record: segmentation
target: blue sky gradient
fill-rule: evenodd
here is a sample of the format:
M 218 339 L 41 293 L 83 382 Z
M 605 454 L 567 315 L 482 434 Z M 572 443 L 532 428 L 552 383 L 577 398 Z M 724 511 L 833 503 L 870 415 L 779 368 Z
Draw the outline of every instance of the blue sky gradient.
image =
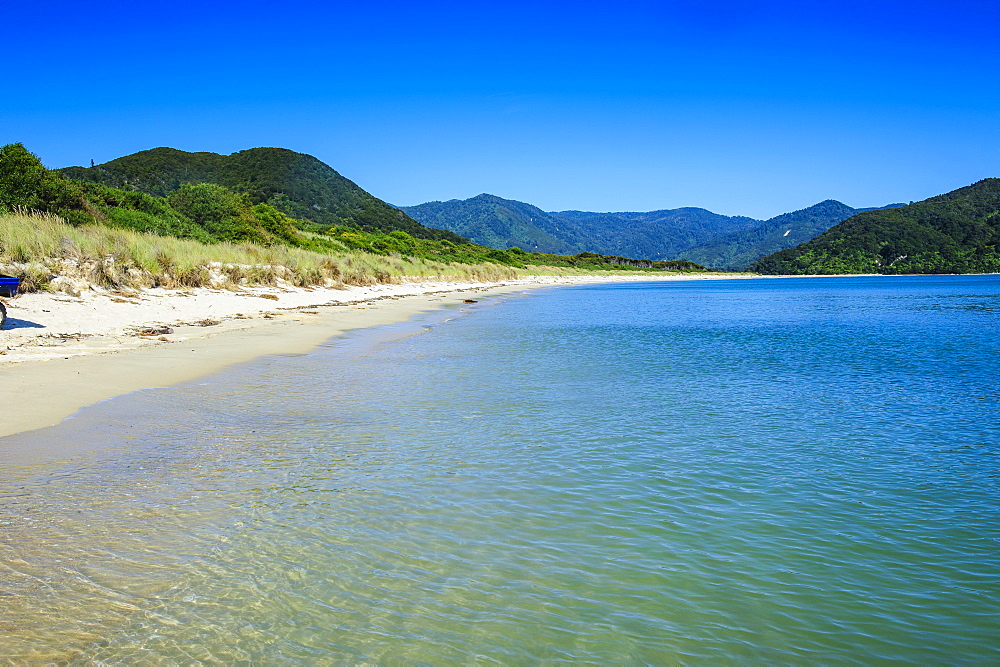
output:
M 487 192 L 554 210 L 647 210 L 688 206 L 764 218 L 831 198 L 859 207 L 923 199 L 1000 173 L 1000 3 L 994 2 L 639 2 L 302 2 L 0 2 L 4 25 L 7 93 L 0 104 L 0 142 L 21 141 L 50 167 L 99 162 L 157 146 L 226 153 L 257 146 L 280 146 L 314 155 L 387 202 L 408 205 Z

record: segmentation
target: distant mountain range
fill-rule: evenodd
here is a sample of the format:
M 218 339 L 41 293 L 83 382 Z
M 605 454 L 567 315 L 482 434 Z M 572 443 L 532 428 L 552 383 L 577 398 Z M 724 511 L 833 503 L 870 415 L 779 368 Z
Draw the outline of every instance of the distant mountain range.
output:
M 712 268 L 741 269 L 753 261 L 781 249 L 793 247 L 864 209 L 855 209 L 836 201 L 828 200 L 808 208 L 764 221 L 742 216 L 725 216 L 700 208 L 683 208 L 645 212 L 602 213 L 578 211 L 546 212 L 532 205 L 487 194 L 482 194 L 469 199 L 432 202 L 401 209 L 424 225 L 450 230 L 483 245 L 498 248 L 518 247 L 529 251 L 568 254 L 592 252 L 658 260 L 669 259 L 687 259 Z
M 748 269 L 761 273 L 790 275 L 872 273 L 886 274 L 967 273 L 985 273 L 1000 272 L 1000 178 L 989 178 L 945 194 L 896 208 L 863 212 L 836 225 L 813 239 L 794 248 L 783 250 L 753 262 Z
M 684 257 L 702 265 L 729 270 L 742 270 L 756 260 L 783 249 L 792 248 L 819 235 L 834 225 L 858 213 L 878 209 L 870 208 L 855 209 L 835 200 L 826 200 L 810 207 L 771 218 L 750 229 L 721 236 L 701 245 L 684 251 Z M 892 208 L 902 206 L 902 204 L 891 204 L 881 208 Z
M 546 212 L 532 205 L 487 194 L 482 194 L 469 199 L 427 203 L 401 209 L 423 224 L 453 231 L 483 245 L 500 248 L 519 247 L 528 251 L 565 254 L 592 252 L 658 260 L 677 258 L 679 252 L 722 234 L 748 229 L 761 222 L 750 218 L 724 216 L 699 208 L 684 208 L 646 212 L 601 213 L 578 211 Z
M 98 167 L 49 170 L 22 143 L 0 144 L 0 217 L 16 216 L 14 227 L 33 240 L 13 254 L 0 247 L 8 262 L 34 256 L 43 234 L 36 229 L 43 214 L 60 218 L 53 224 L 120 229 L 151 236 L 184 238 L 194 243 L 183 250 L 169 251 L 128 234 L 116 234 L 115 247 L 94 254 L 110 261 L 92 277 L 99 284 L 112 287 L 162 284 L 159 277 L 170 284 L 196 286 L 210 280 L 203 266 L 188 266 L 185 255 L 212 251 L 197 246 L 227 243 L 242 246 L 215 253 L 229 279 L 253 279 L 231 263 L 235 257 L 271 265 L 288 261 L 296 284 L 309 285 L 335 280 L 350 284 L 390 281 L 410 264 L 414 275 L 452 275 L 487 281 L 513 277 L 530 266 L 554 270 L 613 271 L 647 270 L 699 272 L 706 268 L 687 261 L 658 261 L 592 253 L 560 255 L 527 252 L 519 248 L 499 249 L 475 244 L 448 231 L 427 228 L 355 186 L 312 157 L 278 149 L 255 149 L 228 156 L 160 149 L 138 154 Z M 390 255 L 394 261 L 371 264 L 367 255 Z M 284 210 L 298 211 L 312 219 L 290 217 Z M 249 273 L 266 277 L 277 274 L 254 268 Z M 287 256 L 281 246 L 308 252 Z M 72 242 L 59 253 L 78 251 Z
M 482 245 L 497 248 L 517 247 L 530 252 L 540 252 L 556 254 L 573 254 L 587 250 L 581 245 L 586 239 L 579 236 L 581 232 L 571 221 L 556 217 L 532 205 L 487 194 L 482 194 L 466 200 L 437 201 L 409 207 L 399 207 L 402 211 L 425 226 L 449 230 Z
M 748 217 L 738 216 L 733 217 L 717 214 L 701 208 L 686 207 L 676 209 L 636 212 L 599 213 L 576 211 L 563 211 L 552 215 L 575 222 L 588 236 L 588 244 L 595 243 L 601 248 L 614 248 L 613 254 L 663 260 L 680 258 L 685 250 L 702 244 L 717 236 L 746 230 L 758 225 L 760 221 Z
M 404 231 L 417 238 L 444 240 L 460 243 L 467 240 L 451 232 L 427 228 L 397 209 L 370 194 L 315 157 L 280 148 L 254 148 L 227 155 L 205 152 L 190 153 L 165 146 L 139 152 L 88 168 L 76 166 L 58 170 L 68 178 L 137 190 L 153 196 L 165 197 L 185 184 L 211 183 L 247 194 L 254 203 L 266 203 L 294 218 L 308 220 L 323 226 L 347 225 L 371 232 Z
M 519 248 L 527 251 L 567 255 L 587 253 L 651 260 L 690 260 L 709 267 L 783 274 L 1000 272 L 1000 179 L 992 178 L 918 203 L 873 209 L 854 209 L 832 199 L 766 220 L 717 214 L 697 207 L 640 212 L 543 211 L 532 205 L 485 194 L 470 199 L 428 203 L 400 209 L 379 200 L 314 157 L 281 148 L 255 148 L 227 155 L 204 152 L 192 153 L 164 147 L 143 151 L 92 167 L 68 167 L 51 173 L 85 183 L 58 188 L 66 202 L 50 202 L 48 208 L 81 223 L 95 216 L 110 224 L 198 238 L 213 231 L 197 221 L 202 212 L 188 195 L 207 196 L 211 192 L 183 190 L 192 186 L 221 188 L 212 198 L 235 192 L 233 220 L 244 220 L 224 233 L 264 241 L 295 236 L 291 222 L 305 230 L 312 224 L 318 232 L 345 226 L 373 233 L 406 232 L 414 238 L 463 244 L 470 240 L 494 249 Z M 247 207 L 267 204 L 290 219 L 255 218 Z M 183 220 L 171 206 L 191 209 Z

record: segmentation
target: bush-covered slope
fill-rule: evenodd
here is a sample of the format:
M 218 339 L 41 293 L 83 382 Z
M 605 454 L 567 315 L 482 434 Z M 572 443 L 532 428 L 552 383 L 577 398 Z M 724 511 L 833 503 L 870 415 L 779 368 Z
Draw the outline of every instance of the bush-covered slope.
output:
M 212 183 L 184 184 L 164 198 L 132 189 L 118 188 L 103 184 L 68 179 L 61 172 L 46 170 L 41 162 L 21 144 L 10 144 L 0 147 L 0 211 L 36 211 L 55 214 L 74 225 L 97 224 L 159 235 L 193 239 L 204 243 L 231 242 L 267 245 L 278 244 L 323 249 L 329 242 L 312 239 L 300 233 L 299 228 L 310 223 L 295 220 L 267 204 L 254 204 L 249 196 Z
M 94 167 L 68 167 L 60 171 L 69 178 L 126 189 L 132 189 L 164 198 L 187 184 L 212 183 L 246 194 L 254 204 L 265 203 L 294 218 L 309 220 L 323 226 L 348 225 L 372 232 L 404 231 L 417 238 L 444 239 L 459 243 L 465 240 L 450 232 L 427 228 L 364 190 L 315 157 L 280 148 L 255 148 L 238 152 L 228 156 L 206 152 L 191 153 L 170 148 L 161 147 L 122 157 Z
M 562 211 L 551 215 L 571 221 L 588 233 L 601 252 L 660 259 L 682 259 L 684 251 L 718 236 L 752 228 L 759 225 L 761 221 L 741 216 L 728 216 L 717 214 L 702 208 L 686 207 L 682 208 L 642 212 L 599 213 L 576 211 Z
M 909 273 L 967 273 L 1000 271 L 1000 179 L 990 178 L 940 196 L 897 208 L 864 212 L 845 220 L 814 239 L 795 248 L 783 250 L 752 263 L 747 269 L 761 273 L 790 275 L 864 273 L 898 274 Z
M 707 243 L 684 251 L 684 257 L 709 267 L 741 270 L 754 261 L 783 249 L 792 248 L 817 236 L 836 224 L 860 212 L 874 210 L 870 208 L 856 209 L 834 200 L 826 200 L 810 207 L 774 217 L 756 227 L 716 238 Z M 902 206 L 894 204 L 884 208 Z

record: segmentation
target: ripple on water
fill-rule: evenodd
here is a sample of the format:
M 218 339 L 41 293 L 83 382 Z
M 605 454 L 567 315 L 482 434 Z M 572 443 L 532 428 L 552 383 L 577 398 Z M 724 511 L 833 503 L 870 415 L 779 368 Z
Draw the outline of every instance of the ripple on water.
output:
M 467 315 L 430 315 L 413 326 L 339 339 L 306 356 L 263 359 L 191 386 L 141 392 L 96 406 L 58 427 L 19 438 L 42 445 L 63 439 L 83 443 L 75 459 L 4 471 L 0 550 L 0 654 L 13 661 L 107 661 L 522 662 L 831 661 L 988 662 L 1000 660 L 995 639 L 1000 586 L 998 493 L 997 320 L 1000 279 L 935 277 L 684 283 L 573 288 L 483 304 Z M 425 335 L 405 337 L 434 323 Z

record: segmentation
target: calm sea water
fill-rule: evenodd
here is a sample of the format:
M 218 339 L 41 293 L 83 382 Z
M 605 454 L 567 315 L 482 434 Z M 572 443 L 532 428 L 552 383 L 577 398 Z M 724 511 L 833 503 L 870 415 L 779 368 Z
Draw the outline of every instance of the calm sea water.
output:
M 335 338 L 311 354 L 265 358 L 188 386 L 142 391 L 89 408 L 62 426 L 0 441 L 0 448 L 72 443 L 76 456 L 0 471 L 0 656 L 13 660 L 137 661 L 460 662 L 922 662 L 983 663 L 1000 661 L 1000 277 L 945 276 L 715 281 L 608 285 L 543 290 L 424 315 L 407 324 Z

